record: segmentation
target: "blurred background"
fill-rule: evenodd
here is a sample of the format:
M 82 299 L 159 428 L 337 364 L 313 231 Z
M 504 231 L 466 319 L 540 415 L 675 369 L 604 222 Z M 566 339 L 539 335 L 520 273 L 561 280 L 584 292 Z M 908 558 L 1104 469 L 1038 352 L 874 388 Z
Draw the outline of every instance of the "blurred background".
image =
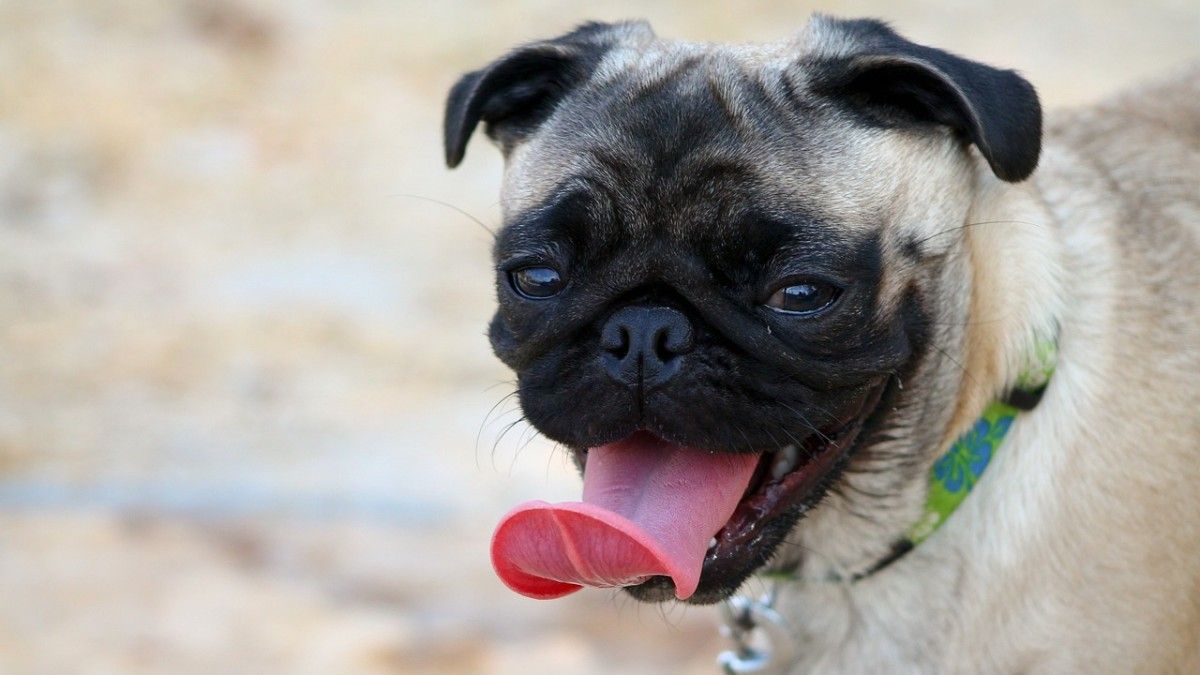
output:
M 584 19 L 650 18 L 660 35 L 700 40 L 774 40 L 799 30 L 811 10 L 888 18 L 906 36 L 1024 72 L 1051 106 L 1076 105 L 1200 55 L 1200 6 L 1194 0 L 1094 1 L 1057 6 L 1038 0 L 983 2 L 613 2 L 352 0 L 0 0 L 0 598 L 0 673 L 711 673 L 719 641 L 712 609 L 638 606 L 615 592 L 589 591 L 546 604 L 514 596 L 493 579 L 485 550 L 492 525 L 512 505 L 527 498 L 574 499 L 579 485 L 563 456 L 519 423 L 508 374 L 492 357 L 483 334 L 492 306 L 489 236 L 473 219 L 496 226 L 500 155 L 479 137 L 456 173 L 443 169 L 439 128 L 443 95 L 459 73 L 480 66 L 517 42 L 561 33 Z

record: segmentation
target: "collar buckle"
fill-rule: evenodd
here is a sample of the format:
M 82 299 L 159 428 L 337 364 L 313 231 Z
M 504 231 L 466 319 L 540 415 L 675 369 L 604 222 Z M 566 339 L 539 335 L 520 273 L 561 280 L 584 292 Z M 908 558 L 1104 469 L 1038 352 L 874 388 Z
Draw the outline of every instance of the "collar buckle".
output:
M 741 595 L 734 596 L 722 603 L 721 612 L 723 623 L 721 633 L 733 642 L 734 648 L 721 653 L 717 659 L 725 675 L 761 674 L 785 674 L 796 658 L 795 637 L 789 629 L 786 621 L 774 607 L 778 594 L 779 582 L 775 582 L 768 593 L 756 599 Z

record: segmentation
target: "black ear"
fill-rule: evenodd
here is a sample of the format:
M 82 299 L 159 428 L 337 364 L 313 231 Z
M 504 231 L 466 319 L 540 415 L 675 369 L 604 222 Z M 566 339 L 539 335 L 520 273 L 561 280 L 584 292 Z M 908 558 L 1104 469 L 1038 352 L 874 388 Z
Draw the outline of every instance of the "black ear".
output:
M 481 120 L 486 124 L 485 130 L 506 152 L 545 120 L 565 95 L 588 79 L 603 56 L 623 35 L 633 31 L 650 31 L 645 24 L 611 24 L 590 22 L 560 37 L 519 47 L 483 69 L 465 74 L 451 89 L 447 101 L 444 120 L 444 145 L 446 164 L 452 168 L 460 163 L 471 135 Z
M 998 178 L 1012 183 L 1026 179 L 1036 168 L 1040 152 L 1042 117 L 1037 94 L 1031 84 L 1011 70 L 1001 70 L 903 39 L 882 22 L 871 20 L 843 21 L 819 17 L 825 28 L 849 36 L 854 46 L 841 54 L 818 57 L 812 72 L 815 91 L 846 101 L 878 123 L 893 125 L 933 123 L 949 126 L 978 148 Z

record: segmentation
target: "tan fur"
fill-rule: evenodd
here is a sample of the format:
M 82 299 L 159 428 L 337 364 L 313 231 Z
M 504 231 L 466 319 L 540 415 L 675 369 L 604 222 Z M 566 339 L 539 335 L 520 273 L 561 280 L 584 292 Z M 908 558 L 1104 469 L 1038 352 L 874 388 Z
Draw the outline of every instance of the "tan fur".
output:
M 938 532 L 897 564 L 856 584 L 789 584 L 783 605 L 796 626 L 802 657 L 794 672 L 1137 672 L 1196 673 L 1200 656 L 1200 315 L 1200 67 L 1173 78 L 1089 109 L 1052 117 L 1041 166 L 1030 182 L 1014 185 L 999 183 L 981 163 L 968 222 L 998 222 L 966 229 L 971 289 L 971 315 L 958 409 L 946 432 L 950 438 L 974 417 L 999 385 L 1013 376 L 1032 337 L 1060 324 L 1061 362 L 1042 403 L 1018 421 L 976 490 Z M 834 552 L 848 517 L 831 498 L 799 525 L 806 547 Z M 808 578 L 821 578 L 822 557 L 808 557 Z

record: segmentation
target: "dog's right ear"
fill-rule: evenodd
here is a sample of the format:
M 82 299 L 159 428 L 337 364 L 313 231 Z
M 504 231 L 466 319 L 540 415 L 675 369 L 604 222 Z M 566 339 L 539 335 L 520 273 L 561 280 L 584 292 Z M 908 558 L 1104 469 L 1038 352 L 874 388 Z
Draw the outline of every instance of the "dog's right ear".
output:
M 614 24 L 589 22 L 560 37 L 519 47 L 483 69 L 464 74 L 449 92 L 444 121 L 444 147 L 446 164 L 452 168 L 460 163 L 471 135 L 480 121 L 484 121 L 486 133 L 507 153 L 546 119 L 565 95 L 588 79 L 606 52 L 624 37 L 630 35 L 652 36 L 649 26 L 643 22 Z

